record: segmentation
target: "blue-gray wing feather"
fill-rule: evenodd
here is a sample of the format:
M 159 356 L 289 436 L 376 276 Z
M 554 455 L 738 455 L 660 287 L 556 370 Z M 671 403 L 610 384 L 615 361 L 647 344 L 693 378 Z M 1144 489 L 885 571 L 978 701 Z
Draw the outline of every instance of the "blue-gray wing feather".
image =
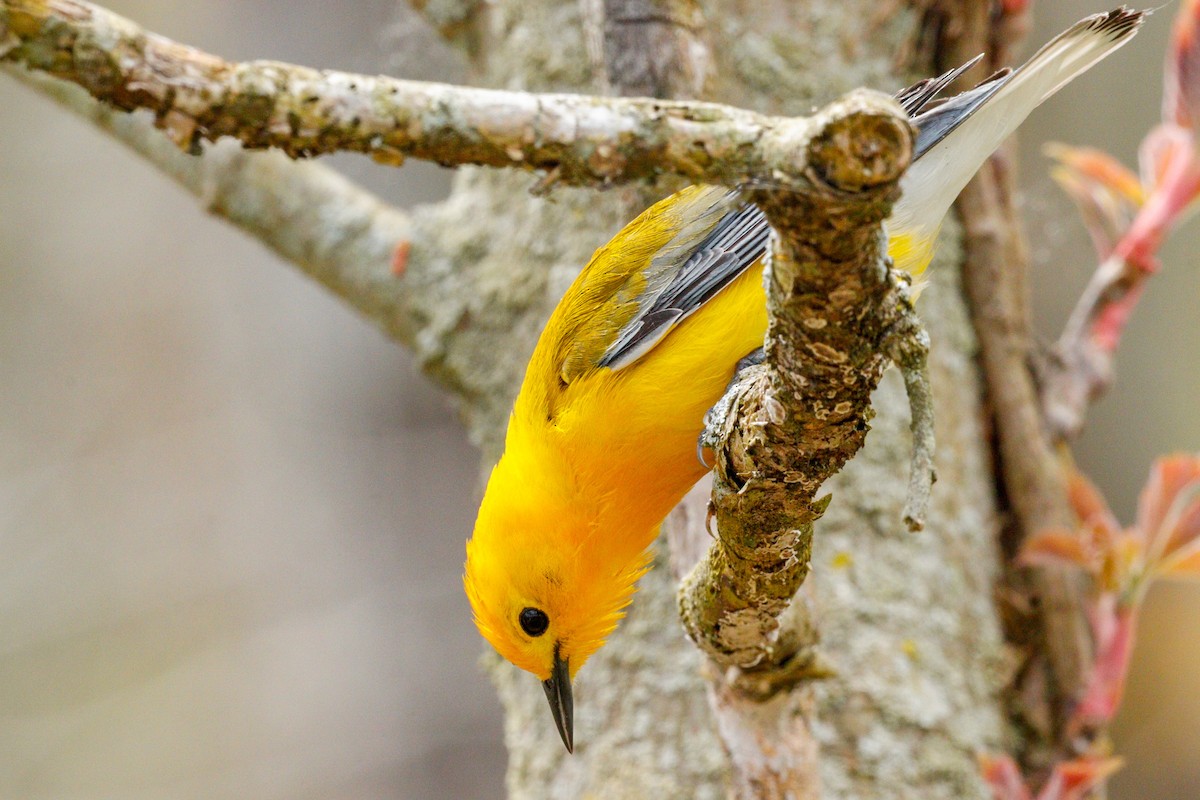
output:
M 635 361 L 656 345 L 669 330 L 717 294 L 765 254 L 770 230 L 765 216 L 753 203 L 746 202 L 725 215 L 648 304 L 618 335 L 599 362 L 599 366 L 619 369 Z
M 977 86 L 949 99 L 935 104 L 912 117 L 912 121 L 917 130 L 913 159 L 918 159 L 944 139 L 994 95 L 1009 79 L 1013 73 L 1007 68 L 994 74 Z
M 924 79 L 897 92 L 894 97 L 910 117 L 917 115 L 936 99 L 941 92 L 979 62 L 985 55 L 979 54 L 968 62 L 939 76 Z
M 652 348 L 676 325 L 721 291 L 766 253 L 770 231 L 765 215 L 753 203 L 743 202 L 727 213 L 631 321 L 623 328 L 598 362 L 599 366 L 616 370 L 635 362 Z M 979 57 L 938 77 L 926 79 L 897 93 L 896 98 L 917 127 L 914 160 L 925 154 L 989 99 L 1008 80 L 1011 70 L 998 72 L 976 87 L 947 100 L 937 97 L 942 91 L 978 62 Z

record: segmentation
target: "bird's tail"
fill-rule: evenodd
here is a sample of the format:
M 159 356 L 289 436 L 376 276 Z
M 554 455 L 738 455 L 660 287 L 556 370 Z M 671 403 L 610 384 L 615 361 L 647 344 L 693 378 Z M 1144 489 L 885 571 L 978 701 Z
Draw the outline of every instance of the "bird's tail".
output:
M 1044 100 L 1127 42 L 1134 35 L 1149 11 L 1133 11 L 1123 7 L 1081 20 L 1041 48 L 1031 59 L 1015 70 L 1002 70 L 972 89 L 940 103 L 933 97 L 949 80 L 932 79 L 898 94 L 918 129 L 913 163 L 901 181 L 902 194 L 888 222 L 895 265 L 917 275 L 927 266 L 942 218 L 964 186 L 992 153 Z M 946 76 L 957 77 L 956 70 Z

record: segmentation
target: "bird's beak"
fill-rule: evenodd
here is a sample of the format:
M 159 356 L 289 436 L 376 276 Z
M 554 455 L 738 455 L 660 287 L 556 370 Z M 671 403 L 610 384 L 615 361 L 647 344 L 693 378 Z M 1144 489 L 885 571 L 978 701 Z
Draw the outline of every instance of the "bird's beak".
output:
M 568 752 L 573 753 L 573 702 L 571 681 L 568 660 L 561 658 L 556 647 L 553 667 L 550 677 L 542 683 L 559 733 Z

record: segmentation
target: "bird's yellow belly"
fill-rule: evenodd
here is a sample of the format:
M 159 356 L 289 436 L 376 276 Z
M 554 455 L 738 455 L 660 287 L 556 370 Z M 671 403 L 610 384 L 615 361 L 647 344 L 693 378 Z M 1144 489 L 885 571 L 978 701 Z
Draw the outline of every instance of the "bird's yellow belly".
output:
M 767 323 L 761 264 L 755 265 L 678 326 L 638 362 L 618 371 L 599 370 L 572 389 L 588 400 L 571 404 L 574 411 L 560 422 L 570 439 L 580 485 L 594 487 L 600 500 L 645 537 L 634 549 L 648 546 L 660 521 L 707 470 L 697 456 L 697 440 L 703 428 L 704 415 L 721 397 L 732 378 L 738 361 L 762 345 Z

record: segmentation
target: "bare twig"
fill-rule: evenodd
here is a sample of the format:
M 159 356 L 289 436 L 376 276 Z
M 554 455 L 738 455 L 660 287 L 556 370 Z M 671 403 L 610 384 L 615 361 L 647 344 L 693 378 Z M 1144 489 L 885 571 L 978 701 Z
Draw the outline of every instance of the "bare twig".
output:
M 967 262 L 964 279 L 981 348 L 982 362 L 999 439 L 1000 463 L 1007 494 L 1023 537 L 1044 529 L 1070 526 L 1073 520 L 1067 500 L 1065 477 L 1041 417 L 1037 388 L 1028 366 L 1032 344 L 1027 325 L 1024 301 L 1026 263 L 1021 249 L 1010 240 L 1014 235 L 1006 209 L 1004 195 L 993 164 L 988 166 L 967 186 L 957 203 L 966 229 Z M 1043 641 L 1055 679 L 1053 707 L 1061 718 L 1083 687 L 1091 661 L 1092 645 L 1083 610 L 1084 591 L 1076 576 L 1064 569 L 1039 569 L 1033 580 L 1041 606 Z
M 719 539 L 680 588 L 681 614 L 689 634 L 719 666 L 782 671 L 804 642 L 779 637 L 778 619 L 808 572 L 813 521 L 822 515 L 829 498 L 817 499 L 818 489 L 863 445 L 871 413 L 870 396 L 886 365 L 888 338 L 903 305 L 900 281 L 881 264 L 884 244 L 879 225 L 889 212 L 896 181 L 911 157 L 910 130 L 889 100 L 862 94 L 821 114 L 821 134 L 797 145 L 815 168 L 837 180 L 826 190 L 801 194 L 758 191 L 753 195 L 779 233 L 773 248 L 768 285 L 769 326 L 765 364 L 749 368 L 710 417 L 709 436 L 718 456 L 712 497 Z M 789 687 L 771 682 L 771 692 Z
M 1109 388 L 1113 379 L 1113 361 L 1117 340 L 1098 336 L 1097 327 L 1120 331 L 1140 296 L 1146 279 L 1152 273 L 1113 254 L 1099 266 L 1078 301 L 1060 337 L 1051 349 L 1041 372 L 1043 412 L 1051 432 L 1061 440 L 1073 439 L 1082 430 L 1090 404 Z
M 913 438 L 909 480 L 903 519 L 910 531 L 923 530 L 933 485 L 937 479 L 934 463 L 935 438 L 932 391 L 928 374 L 929 337 L 912 307 L 906 302 L 902 308 L 901 322 L 892 333 L 890 356 L 903 373 L 910 410 L 910 428 Z
M 324 71 L 276 62 L 232 63 L 145 31 L 121 16 L 79 0 L 3 0 L 0 4 L 0 58 L 80 84 L 98 99 L 124 111 L 145 108 L 155 112 L 155 122 L 182 148 L 194 153 L 198 141 L 233 137 L 249 148 L 276 147 L 297 158 L 347 150 L 365 153 L 382 162 L 398 164 L 410 156 L 449 165 L 473 164 L 554 171 L 556 182 L 574 185 L 604 185 L 675 174 L 693 181 L 735 185 L 750 181 L 797 187 L 809 183 L 793 144 L 808 139 L 812 127 L 807 119 L 774 118 L 715 104 L 507 92 Z

